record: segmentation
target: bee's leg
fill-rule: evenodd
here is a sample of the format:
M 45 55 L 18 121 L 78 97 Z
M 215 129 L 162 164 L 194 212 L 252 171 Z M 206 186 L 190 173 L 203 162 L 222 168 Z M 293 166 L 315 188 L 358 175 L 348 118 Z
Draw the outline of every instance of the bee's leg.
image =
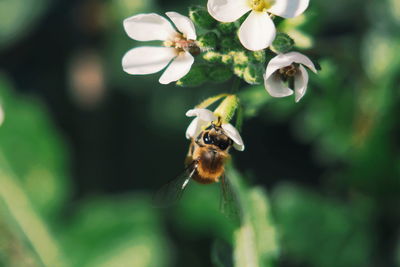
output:
M 185 159 L 185 166 L 187 166 L 192 163 L 193 159 L 194 143 L 192 139 L 192 143 L 191 141 L 188 152 Z

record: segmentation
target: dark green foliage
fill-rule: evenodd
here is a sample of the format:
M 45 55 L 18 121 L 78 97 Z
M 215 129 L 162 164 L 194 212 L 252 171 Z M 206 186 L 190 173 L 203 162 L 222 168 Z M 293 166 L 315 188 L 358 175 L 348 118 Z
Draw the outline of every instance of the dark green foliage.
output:
M 232 72 L 231 69 L 223 65 L 212 65 L 208 70 L 208 76 L 210 80 L 211 81 L 219 83 L 222 82 L 229 80 L 232 76 Z
M 299 261 L 316 266 L 332 267 L 339 266 L 370 266 L 370 262 L 369 258 L 372 252 L 372 242 L 373 237 L 369 234 L 372 230 L 371 225 L 370 215 L 366 207 L 358 206 L 356 202 L 351 205 L 338 202 L 333 199 L 324 197 L 318 195 L 296 187 L 287 185 L 276 189 L 274 202 L 275 206 L 277 222 L 279 226 L 283 248 L 288 256 L 295 258 Z
M 185 87 L 191 87 L 198 86 L 202 84 L 207 81 L 207 74 L 208 70 L 206 65 L 198 64 L 200 65 L 194 65 L 189 72 L 189 73 L 182 78 L 176 82 L 177 85 Z
M 212 32 L 208 32 L 204 34 L 200 36 L 199 36 L 197 41 L 199 45 L 201 48 L 206 50 L 215 49 L 217 45 L 218 39 L 216 33 Z
M 212 29 L 216 26 L 217 22 L 217 21 L 212 18 L 209 14 L 207 10 L 207 9 L 202 6 L 193 6 L 189 8 L 189 16 L 192 21 L 198 26 L 204 29 Z
M 263 82 L 263 72 L 265 71 L 263 67 L 261 65 L 257 64 L 248 64 L 244 71 L 243 75 L 243 79 L 249 84 L 255 85 L 253 84 L 259 84 Z
M 122 21 L 128 16 L 140 13 L 185 9 L 180 0 L 161 7 L 152 1 L 111 1 L 105 6 L 96 1 L 77 1 L 49 6 L 51 0 L 23 1 L 7 0 L 1 5 L 4 27 L 0 27 L 0 45 L 3 74 L 0 80 L 0 104 L 5 112 L 5 122 L 0 128 L 0 266 L 110 267 L 115 266 L 156 267 L 176 266 L 293 267 L 367 267 L 400 265 L 400 191 L 399 106 L 400 40 L 398 30 L 400 24 L 397 1 L 314 1 L 302 16 L 288 20 L 279 18 L 273 19 L 278 31 L 288 33 L 296 43 L 279 33 L 273 47 L 280 52 L 299 51 L 320 63 L 321 67 L 316 75 L 310 72 L 307 93 L 299 103 L 294 103 L 293 96 L 274 98 L 267 93 L 260 77 L 273 54 L 268 51 L 247 52 L 238 41 L 236 31 L 247 15 L 234 23 L 222 24 L 211 18 L 204 7 L 191 9 L 190 16 L 195 20 L 198 39 L 206 49 L 195 61 L 190 72 L 177 83 L 183 86 L 199 86 L 191 89 L 157 84 L 160 73 L 146 76 L 129 76 L 121 70 L 121 57 L 130 48 L 148 44 L 130 41 L 123 31 Z M 243 110 L 235 114 L 232 124 L 238 123 L 246 148 L 242 153 L 231 149 L 231 158 L 226 167 L 226 176 L 232 183 L 244 216 L 239 227 L 220 212 L 220 183 L 201 185 L 191 182 L 177 206 L 159 210 L 151 205 L 152 195 L 158 188 L 183 171 L 183 162 L 189 141 L 185 139 L 185 131 L 192 118 L 185 117 L 185 112 L 211 95 L 235 92 Z M 99 60 L 86 65 L 92 74 L 97 68 L 104 70 L 98 76 L 76 69 L 72 55 L 87 53 L 88 48 Z M 74 98 L 96 96 L 99 102 L 79 102 Z M 67 16 L 60 17 L 53 14 L 80 14 L 87 19 L 89 11 L 91 20 Z M 104 84 L 92 87 L 93 77 L 104 77 Z M 84 86 L 76 87 L 76 74 Z M 44 23 L 37 23 L 40 14 L 44 14 Z M 251 83 L 262 82 L 255 86 L 246 85 L 243 79 Z M 38 8 L 29 13 L 34 1 Z M 213 36 L 211 42 L 202 36 Z M 61 29 L 64 34 L 53 35 Z
M 249 51 L 247 52 L 249 59 L 250 62 L 253 63 L 261 63 L 265 64 L 266 62 L 266 54 L 264 50 L 259 50 L 261 51 Z
M 218 31 L 223 35 L 231 35 L 231 36 L 236 33 L 237 29 L 238 29 L 236 23 L 232 22 L 233 23 L 218 23 L 217 28 Z
M 227 37 L 222 36 L 220 40 L 220 43 L 221 51 L 226 52 L 236 51 L 241 50 L 243 49 L 240 44 L 240 43 L 235 40 L 236 39 L 232 40 L 233 39 L 229 36 L 225 36 Z

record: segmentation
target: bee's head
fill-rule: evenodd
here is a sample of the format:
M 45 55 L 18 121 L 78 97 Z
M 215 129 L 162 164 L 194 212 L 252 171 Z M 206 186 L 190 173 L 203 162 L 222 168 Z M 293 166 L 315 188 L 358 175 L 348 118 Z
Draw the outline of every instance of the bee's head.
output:
M 201 133 L 200 134 L 197 138 L 197 142 L 205 146 L 213 146 L 223 151 L 227 150 L 233 143 L 233 141 L 226 135 L 225 134 L 222 128 L 213 124 L 212 125 Z

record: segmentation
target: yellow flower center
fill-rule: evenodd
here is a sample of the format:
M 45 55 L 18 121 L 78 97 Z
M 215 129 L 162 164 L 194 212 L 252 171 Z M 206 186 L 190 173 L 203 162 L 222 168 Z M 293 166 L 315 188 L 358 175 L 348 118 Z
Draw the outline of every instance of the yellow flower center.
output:
M 276 1 L 272 0 L 250 0 L 250 6 L 252 9 L 253 10 L 257 12 L 263 12 L 270 8 L 274 3 Z

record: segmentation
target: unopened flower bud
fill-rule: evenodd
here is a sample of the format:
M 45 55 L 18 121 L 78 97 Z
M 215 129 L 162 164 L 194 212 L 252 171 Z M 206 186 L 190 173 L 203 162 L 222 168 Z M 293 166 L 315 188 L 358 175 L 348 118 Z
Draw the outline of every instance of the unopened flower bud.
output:
M 286 53 L 292 49 L 294 45 L 294 40 L 288 35 L 284 33 L 277 33 L 275 39 L 272 44 L 271 46 L 271 50 L 277 54 Z
M 258 84 L 262 83 L 263 79 L 263 68 L 259 65 L 253 64 L 249 64 L 245 69 L 243 75 L 243 79 L 248 83 L 253 85 L 254 84 Z
M 243 78 L 246 67 L 246 66 L 239 65 L 235 65 L 233 69 L 233 73 L 240 78 Z
M 213 96 L 208 98 L 204 100 L 199 104 L 195 107 L 199 109 L 204 109 L 209 107 L 211 105 L 222 98 L 228 96 L 228 94 L 218 94 L 220 95 Z
M 217 116 L 221 117 L 222 122 L 228 123 L 233 117 L 238 106 L 239 102 L 239 100 L 237 96 L 233 95 L 228 95 L 220 104 L 214 112 Z
M 186 75 L 176 82 L 177 86 L 187 87 L 191 87 L 198 86 L 202 84 L 206 81 L 207 81 L 207 74 L 206 76 L 207 69 L 205 65 L 194 65 Z
M 249 59 L 245 52 L 243 51 L 233 52 L 233 61 L 235 65 L 247 65 L 249 63 Z
M 217 21 L 212 18 L 209 14 L 206 8 L 205 8 L 201 6 L 193 6 L 189 8 L 189 16 L 192 21 L 198 26 L 204 29 L 214 29 L 217 22 Z
M 258 50 L 260 51 L 256 51 L 248 52 L 248 57 L 250 62 L 255 63 L 264 63 L 265 61 L 265 50 Z
M 207 51 L 209 52 L 205 52 L 202 57 L 203 57 L 203 59 L 211 63 L 215 63 L 222 62 L 222 59 L 223 55 L 217 52 L 213 51 Z
M 240 44 L 234 39 L 230 36 L 229 37 L 225 37 L 221 39 L 220 44 L 221 47 L 223 51 L 229 52 L 230 51 L 234 51 L 241 50 L 242 48 Z
M 228 65 L 232 63 L 233 61 L 233 54 L 232 54 L 233 52 L 226 54 L 222 54 L 221 61 L 223 64 Z
M 213 49 L 216 47 L 218 38 L 215 32 L 208 32 L 198 37 L 198 41 L 197 42 L 200 47 L 204 49 Z
M 228 80 L 232 77 L 232 73 L 231 69 L 226 66 L 222 65 L 214 65 L 210 67 L 208 74 L 209 80 L 215 82 L 220 83 L 224 82 Z
M 217 26 L 217 30 L 222 34 L 226 35 L 234 33 L 237 29 L 237 28 L 234 22 L 229 22 L 231 23 L 219 23 Z

